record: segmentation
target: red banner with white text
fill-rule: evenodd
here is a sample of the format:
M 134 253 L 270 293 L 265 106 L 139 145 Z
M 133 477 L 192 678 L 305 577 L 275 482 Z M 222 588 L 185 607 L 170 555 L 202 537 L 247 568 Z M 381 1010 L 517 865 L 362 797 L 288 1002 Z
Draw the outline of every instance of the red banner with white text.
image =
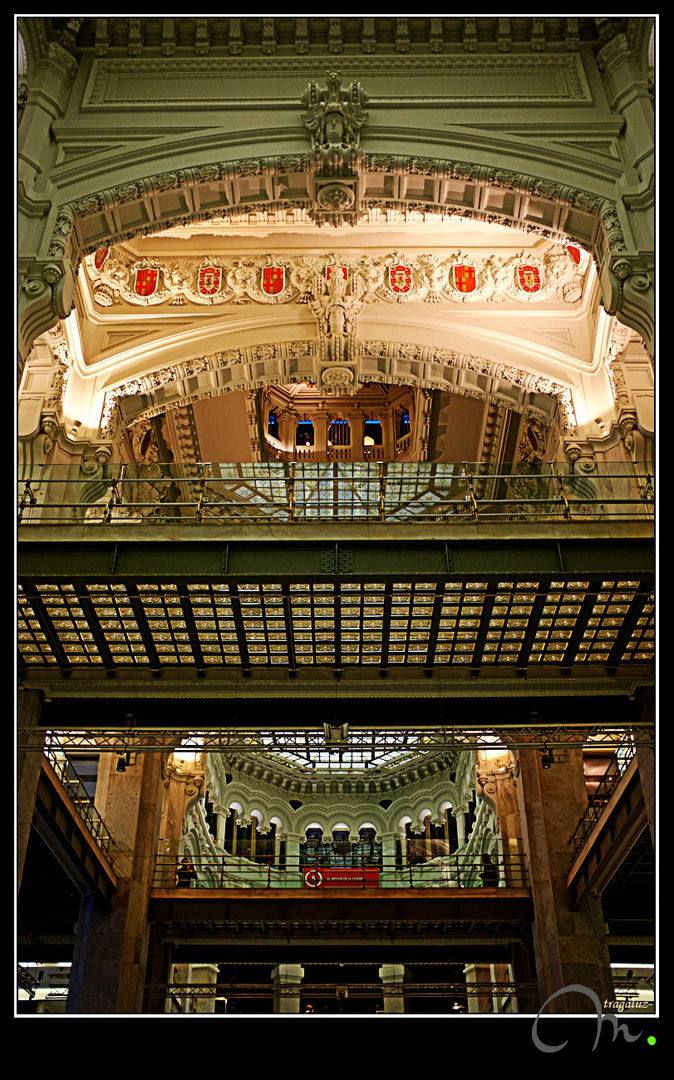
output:
M 305 869 L 303 873 L 303 886 L 311 888 L 340 887 L 379 887 L 379 867 L 347 868 L 324 867 L 318 868 L 314 867 Z

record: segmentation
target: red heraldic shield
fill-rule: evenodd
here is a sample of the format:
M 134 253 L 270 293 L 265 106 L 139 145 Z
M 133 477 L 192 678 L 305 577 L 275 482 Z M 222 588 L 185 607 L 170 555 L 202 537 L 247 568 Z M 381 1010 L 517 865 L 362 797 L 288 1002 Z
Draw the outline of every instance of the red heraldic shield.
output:
M 572 259 L 577 265 L 580 264 L 581 258 L 581 252 L 579 248 L 573 245 L 567 245 L 567 251 Z
M 520 288 L 527 293 L 535 293 L 541 290 L 541 278 L 539 268 L 528 264 L 518 266 L 518 279 Z
M 221 283 L 222 275 L 221 267 L 206 266 L 199 269 L 198 284 L 198 290 L 200 295 L 207 296 L 213 296 L 219 291 Z
M 402 264 L 398 264 L 393 266 L 389 267 L 389 281 L 392 291 L 396 293 L 406 293 L 410 291 L 412 284 L 412 272 L 410 267 Z
M 152 268 L 144 268 L 136 271 L 135 275 L 134 290 L 135 294 L 142 297 L 148 297 L 153 295 L 157 289 L 159 278 L 159 270 Z
M 109 254 L 110 248 L 103 248 L 96 251 L 94 257 L 94 266 L 96 270 L 100 270 L 105 262 Z
M 333 278 L 337 278 L 341 277 L 345 282 L 348 278 L 348 270 L 346 266 L 326 266 L 326 278 L 329 282 Z
M 262 268 L 261 285 L 263 292 L 269 295 L 276 295 L 282 292 L 285 287 L 285 268 L 278 266 L 272 266 Z
M 453 276 L 455 288 L 462 293 L 470 293 L 476 290 L 477 284 L 477 277 L 475 267 L 467 264 L 454 265 L 453 272 Z

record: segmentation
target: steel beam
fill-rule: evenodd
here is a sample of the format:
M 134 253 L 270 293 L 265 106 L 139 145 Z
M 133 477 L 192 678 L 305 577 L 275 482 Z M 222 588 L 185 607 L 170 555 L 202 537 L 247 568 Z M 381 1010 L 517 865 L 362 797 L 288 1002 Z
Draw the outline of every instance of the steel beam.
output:
M 488 581 L 537 577 L 563 580 L 600 575 L 605 577 L 617 574 L 651 578 L 655 571 L 655 548 L 651 539 L 590 540 L 586 539 L 561 541 L 537 539 L 447 543 L 443 540 L 407 541 L 399 537 L 390 542 L 367 540 L 338 545 L 351 558 L 336 560 L 333 545 L 314 541 L 241 541 L 223 542 L 109 541 L 70 543 L 66 541 L 30 542 L 18 544 L 17 569 L 18 580 L 26 583 L 81 580 L 226 582 L 233 581 L 271 581 L 290 582 L 376 580 L 469 580 L 477 575 Z

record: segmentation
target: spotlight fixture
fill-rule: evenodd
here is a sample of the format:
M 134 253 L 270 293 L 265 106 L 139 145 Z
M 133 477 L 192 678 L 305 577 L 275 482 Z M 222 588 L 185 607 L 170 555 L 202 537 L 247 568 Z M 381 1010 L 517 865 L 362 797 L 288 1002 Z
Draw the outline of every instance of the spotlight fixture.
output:
M 544 747 L 542 752 L 541 763 L 543 769 L 549 769 L 552 765 L 554 763 L 554 759 L 552 754 L 549 750 L 546 743 Z
M 118 753 L 118 758 L 116 766 L 116 771 L 121 773 L 126 771 L 127 766 L 129 766 L 131 762 L 131 755 L 129 751 Z

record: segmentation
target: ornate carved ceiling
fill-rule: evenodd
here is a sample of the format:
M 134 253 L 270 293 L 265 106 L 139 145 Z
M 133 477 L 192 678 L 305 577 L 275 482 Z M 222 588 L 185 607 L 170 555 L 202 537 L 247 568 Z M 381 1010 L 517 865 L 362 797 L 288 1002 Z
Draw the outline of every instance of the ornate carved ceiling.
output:
M 317 230 L 315 224 L 200 222 L 99 249 L 86 257 L 80 269 L 77 310 L 65 324 L 72 370 L 69 380 L 70 412 L 97 417 L 96 439 L 113 439 L 120 421 L 134 423 L 235 391 L 255 391 L 265 386 L 307 384 L 326 395 L 355 394 L 364 383 L 408 386 L 493 402 L 548 423 L 558 420 L 560 432 L 576 433 L 576 408 L 589 391 L 607 396 L 608 384 L 596 347 L 598 290 L 593 260 L 584 248 L 500 226 L 429 216 L 425 223 L 396 220 Z

